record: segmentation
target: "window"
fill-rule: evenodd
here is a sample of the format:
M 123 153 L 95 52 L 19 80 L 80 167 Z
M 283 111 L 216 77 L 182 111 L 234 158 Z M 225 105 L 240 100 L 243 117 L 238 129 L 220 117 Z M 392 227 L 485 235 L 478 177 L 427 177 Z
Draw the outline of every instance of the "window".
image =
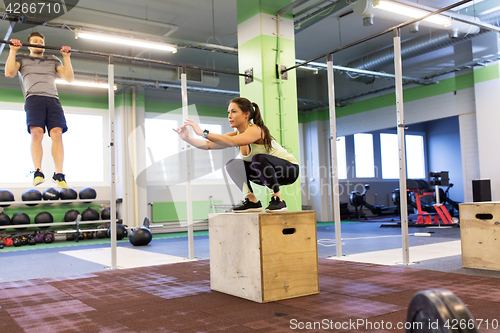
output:
M 373 138 L 372 134 L 358 133 L 354 135 L 354 142 L 355 160 L 356 178 L 374 178 L 374 161 L 373 142 Z
M 0 183 L 31 183 L 33 177 L 27 177 L 30 171 L 33 171 L 33 164 L 30 151 L 31 138 L 27 131 L 26 122 L 26 116 L 24 111 L 5 110 L 1 110 L 0 115 L 0 122 L 2 125 L 2 129 L 0 132 L 0 142 L 2 142 L 2 158 L 0 178 Z
M 343 137 L 337 137 L 336 143 L 337 149 L 337 156 L 338 178 L 341 179 L 347 179 L 346 155 L 346 149 L 345 136 L 341 136 Z
M 399 158 L 398 137 L 396 134 L 382 133 L 380 135 L 381 153 L 382 179 L 399 179 Z
M 64 168 L 70 182 L 104 182 L 104 134 L 103 115 L 73 114 L 65 114 L 68 130 L 63 136 L 65 150 Z
M 223 157 L 222 154 L 222 150 L 204 150 L 196 149 L 194 157 L 195 165 L 195 177 L 198 179 L 223 179 L 222 168 Z M 203 124 L 201 123 L 199 124 L 202 129 L 207 129 L 211 133 L 222 134 L 222 125 L 218 124 Z
M 105 173 L 104 166 L 104 126 L 103 115 L 71 113 L 66 112 L 65 115 L 69 131 L 63 134 L 64 152 L 64 159 L 63 172 L 67 175 L 66 180 L 71 184 L 79 182 L 103 182 Z M 3 163 L 0 175 L 0 183 L 18 183 L 22 184 L 31 183 L 33 177 L 28 173 L 33 170 L 33 163 L 30 150 L 31 142 L 31 137 L 27 132 L 25 112 L 16 110 L 0 110 L 0 123 L 5 124 L 0 132 L 0 142 L 10 143 L 15 141 L 15 145 L 7 144 L 2 146 Z M 52 143 L 46 132 L 42 144 L 43 152 L 42 169 L 45 174 L 46 180 L 50 178 L 55 169 L 51 153 Z
M 148 182 L 180 181 L 179 168 L 180 160 L 179 156 L 180 146 L 180 140 L 177 133 L 172 130 L 172 128 L 177 128 L 179 123 L 175 120 L 158 118 L 146 118 L 145 123 L 146 164 L 146 177 Z
M 425 170 L 424 142 L 422 135 L 405 135 L 407 176 L 408 179 L 426 179 Z M 380 133 L 381 147 L 382 173 L 382 179 L 399 179 L 399 161 L 398 138 L 398 134 Z
M 426 177 L 425 171 L 424 148 L 424 141 L 422 135 L 406 135 L 406 145 L 407 167 L 407 174 L 409 179 L 425 179 Z

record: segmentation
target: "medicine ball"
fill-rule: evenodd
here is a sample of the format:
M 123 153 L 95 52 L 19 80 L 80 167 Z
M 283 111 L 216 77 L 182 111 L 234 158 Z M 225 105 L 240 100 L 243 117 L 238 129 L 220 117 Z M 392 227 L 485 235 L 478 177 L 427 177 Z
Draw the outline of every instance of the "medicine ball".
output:
M 89 207 L 82 212 L 82 221 L 90 221 L 99 220 L 99 212 L 96 210 Z
M 11 225 L 22 225 L 24 224 L 28 225 L 31 223 L 30 218 L 27 214 L 20 212 L 14 214 L 11 219 Z M 23 230 L 27 228 L 25 228 L 16 228 L 16 230 Z
M 22 195 L 22 201 L 41 201 L 42 197 L 42 195 L 38 190 L 34 189 L 27 189 Z M 35 203 L 33 204 L 26 204 L 29 206 L 36 206 L 37 204 Z
M 151 242 L 152 238 L 152 235 L 151 230 L 145 227 L 136 227 L 130 232 L 129 236 L 129 240 L 132 245 L 136 246 L 140 246 L 147 245 Z
M 5 202 L 14 201 L 14 196 L 12 192 L 6 189 L 0 189 L 0 202 Z M 2 204 L 0 207 L 6 207 L 10 206 L 10 204 Z
M 43 199 L 46 200 L 58 200 L 60 196 L 60 194 L 58 190 L 54 188 L 47 188 L 43 193 Z
M 101 213 L 101 219 L 104 220 L 110 220 L 110 207 L 107 207 L 103 209 Z
M 80 214 L 78 210 L 72 209 L 66 212 L 64 216 L 64 222 L 71 222 L 76 221 L 77 218 L 79 214 Z
M 63 188 L 60 192 L 60 199 L 63 200 L 76 200 L 77 198 L 77 192 L 72 188 Z
M 35 224 L 40 223 L 53 223 L 53 216 L 48 212 L 41 212 L 37 214 L 34 220 Z M 47 226 L 45 227 L 38 227 L 41 229 L 45 229 L 50 228 Z
M 96 190 L 90 187 L 87 187 L 80 190 L 79 195 L 79 199 L 95 199 L 97 195 Z
M 0 226 L 4 226 L 9 225 L 11 224 L 11 220 L 9 216 L 6 214 L 2 212 L 1 214 L 0 212 Z
M 121 240 L 127 235 L 127 231 L 125 226 L 121 224 L 116 223 L 116 228 L 117 240 Z M 107 234 L 108 238 L 112 237 L 111 236 L 111 225 L 108 229 Z

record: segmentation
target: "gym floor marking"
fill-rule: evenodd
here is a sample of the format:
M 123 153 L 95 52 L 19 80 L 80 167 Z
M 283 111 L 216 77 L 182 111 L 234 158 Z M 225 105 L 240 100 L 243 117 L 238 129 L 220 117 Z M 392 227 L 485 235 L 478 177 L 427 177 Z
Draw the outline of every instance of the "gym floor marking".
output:
M 159 265 L 187 261 L 187 259 L 182 257 L 174 256 L 127 248 L 117 247 L 117 266 L 121 268 L 129 268 Z M 103 248 L 99 249 L 88 249 L 84 250 L 62 251 L 59 253 L 66 255 L 104 265 L 105 266 L 111 266 L 111 248 Z
M 461 255 L 461 240 L 445 242 L 423 245 L 409 247 L 409 254 L 410 262 L 416 262 L 452 256 Z M 369 252 L 347 255 L 341 258 L 329 258 L 329 259 L 349 261 L 355 262 L 370 263 L 386 265 L 394 265 L 402 263 L 402 249 L 400 248 L 394 249 Z

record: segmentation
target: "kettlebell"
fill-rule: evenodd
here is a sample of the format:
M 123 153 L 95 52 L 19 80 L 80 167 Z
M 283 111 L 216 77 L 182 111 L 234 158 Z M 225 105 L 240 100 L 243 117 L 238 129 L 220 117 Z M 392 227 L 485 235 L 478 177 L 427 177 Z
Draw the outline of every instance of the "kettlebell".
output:
M 54 235 L 51 233 L 47 233 L 43 235 L 43 238 L 44 242 L 48 244 L 53 242 L 54 240 Z

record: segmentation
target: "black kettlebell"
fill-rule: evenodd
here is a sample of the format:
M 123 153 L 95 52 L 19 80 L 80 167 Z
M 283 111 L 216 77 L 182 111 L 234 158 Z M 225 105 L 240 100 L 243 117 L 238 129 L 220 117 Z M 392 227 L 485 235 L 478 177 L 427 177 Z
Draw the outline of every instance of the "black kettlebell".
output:
M 53 242 L 54 240 L 54 235 L 51 233 L 46 233 L 45 235 L 44 233 L 43 239 L 45 243 L 49 244 Z
M 71 241 L 75 240 L 75 234 L 73 233 L 67 233 L 66 235 L 66 239 L 67 241 Z

